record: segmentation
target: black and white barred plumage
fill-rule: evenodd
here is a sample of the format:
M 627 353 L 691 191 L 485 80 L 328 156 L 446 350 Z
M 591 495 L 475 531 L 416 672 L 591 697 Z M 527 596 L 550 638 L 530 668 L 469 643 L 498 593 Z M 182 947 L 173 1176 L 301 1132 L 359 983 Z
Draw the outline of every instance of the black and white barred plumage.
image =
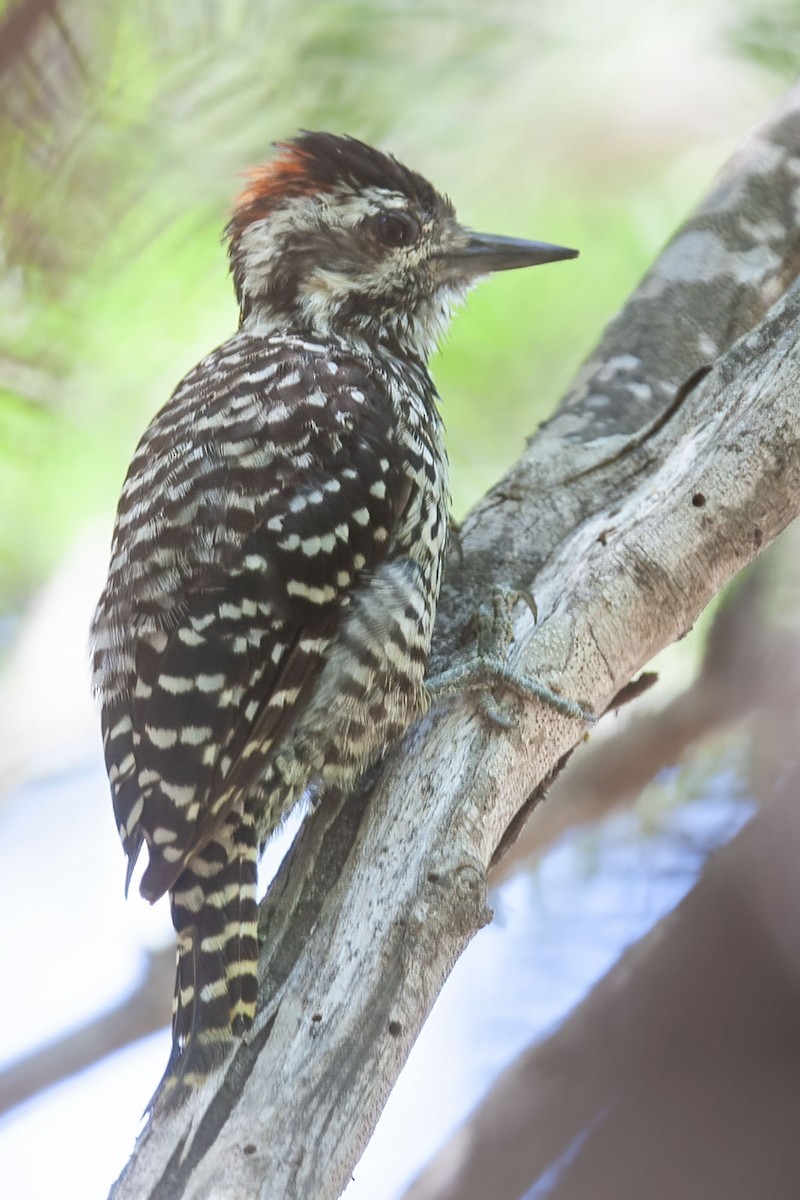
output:
M 306 134 L 280 147 L 277 160 L 254 175 L 229 224 L 232 268 L 242 315 L 240 331 L 190 372 L 144 434 L 128 473 L 117 513 L 109 576 L 93 625 L 95 687 L 101 700 L 105 751 L 118 827 L 131 871 L 143 844 L 149 853 L 140 891 L 151 902 L 169 891 L 178 943 L 172 1068 L 186 1079 L 207 1068 L 218 1048 L 251 1023 L 255 1012 L 257 953 L 256 867 L 259 850 L 308 787 L 348 789 L 428 705 L 423 681 L 445 554 L 449 489 L 442 427 L 425 361 L 453 306 L 480 273 L 571 255 L 559 248 L 472 235 L 457 224 L 451 205 L 422 178 L 362 142 L 325 134 Z

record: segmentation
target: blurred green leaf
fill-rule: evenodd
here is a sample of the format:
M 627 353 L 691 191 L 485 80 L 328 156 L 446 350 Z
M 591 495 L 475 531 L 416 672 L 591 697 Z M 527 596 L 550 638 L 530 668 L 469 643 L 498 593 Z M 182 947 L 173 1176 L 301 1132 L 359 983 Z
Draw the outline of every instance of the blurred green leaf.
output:
M 266 157 L 271 142 L 302 127 L 342 130 L 382 144 L 454 195 L 462 218 L 473 227 L 575 244 L 580 260 L 485 283 L 474 293 L 435 365 L 448 427 L 457 514 L 462 512 L 514 459 L 538 421 L 549 411 L 601 329 L 693 202 L 743 125 L 728 101 L 755 69 L 731 56 L 729 7 L 708 11 L 685 0 L 664 7 L 659 26 L 631 0 L 603 14 L 579 0 L 506 0 L 490 5 L 474 0 L 351 0 L 329 3 L 300 0 L 194 0 L 84 6 L 75 0 L 19 0 L 2 8 L 2 29 L 17 31 L 0 49 L 0 390 L 0 609 L 16 606 L 46 573 L 84 522 L 99 516 L 109 524 L 124 473 L 143 427 L 187 369 L 235 328 L 236 314 L 220 232 L 241 171 Z M 639 62 L 656 48 L 682 62 L 687 48 L 680 38 L 710 38 L 717 76 L 691 81 L 724 112 L 730 124 L 714 134 L 697 124 L 695 92 L 663 87 Z

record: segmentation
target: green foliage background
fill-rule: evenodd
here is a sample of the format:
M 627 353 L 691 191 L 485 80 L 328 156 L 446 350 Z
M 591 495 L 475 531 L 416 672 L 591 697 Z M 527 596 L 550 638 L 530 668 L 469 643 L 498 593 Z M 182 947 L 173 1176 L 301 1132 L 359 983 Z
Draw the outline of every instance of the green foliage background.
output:
M 86 522 L 99 517 L 110 527 L 119 487 L 140 432 L 188 367 L 235 328 L 236 313 L 219 235 L 240 171 L 268 156 L 270 142 L 303 127 L 349 132 L 393 151 L 455 197 L 462 219 L 476 227 L 576 245 L 583 253 L 578 262 L 486 282 L 472 297 L 434 369 L 445 403 L 458 516 L 518 454 L 524 439 L 547 413 L 609 318 L 710 179 L 739 132 L 748 128 L 795 69 L 799 24 L 795 7 L 778 1 L 622 1 L 607 13 L 585 0 L 438 0 L 353 0 L 321 4 L 307 0 L 182 0 L 181 4 L 16 0 L 0 8 L 0 612 L 19 609 Z

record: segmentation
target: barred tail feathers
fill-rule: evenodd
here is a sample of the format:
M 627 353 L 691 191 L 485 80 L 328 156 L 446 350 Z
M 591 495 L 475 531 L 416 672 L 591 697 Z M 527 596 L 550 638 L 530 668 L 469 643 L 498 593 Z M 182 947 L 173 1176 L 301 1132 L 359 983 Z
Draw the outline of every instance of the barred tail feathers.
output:
M 258 980 L 257 971 L 259 951 L 258 938 L 257 873 L 259 846 L 255 815 L 247 805 L 236 833 L 235 865 L 238 875 L 236 890 L 226 909 L 226 967 L 230 1008 L 231 1027 L 235 1035 L 240 1035 L 252 1025 L 256 1011 Z
M 234 1039 L 252 1024 L 256 1008 L 258 951 L 256 894 L 258 846 L 254 820 L 251 814 L 231 813 L 217 836 L 196 854 L 176 882 L 171 894 L 172 917 L 178 939 L 175 993 L 173 1003 L 173 1052 L 169 1074 L 187 1085 L 198 1081 L 223 1060 Z

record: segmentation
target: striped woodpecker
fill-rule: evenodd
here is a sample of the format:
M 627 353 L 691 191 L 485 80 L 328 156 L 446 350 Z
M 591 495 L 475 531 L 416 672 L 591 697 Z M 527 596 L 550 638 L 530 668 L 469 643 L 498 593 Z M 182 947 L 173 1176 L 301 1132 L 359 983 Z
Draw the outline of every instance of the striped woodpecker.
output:
M 425 673 L 447 541 L 449 489 L 443 430 L 427 362 L 456 305 L 476 280 L 491 272 L 575 257 L 563 247 L 477 234 L 458 224 L 451 202 L 397 160 L 350 137 L 305 133 L 278 146 L 275 159 L 252 173 L 227 226 L 232 274 L 240 309 L 240 330 L 191 371 L 145 431 L 130 467 L 118 507 L 108 579 L 93 621 L 93 669 L 116 819 L 131 874 L 143 844 L 149 853 L 140 893 L 152 903 L 168 892 L 179 949 L 173 1013 L 173 1051 L 167 1075 L 190 1082 L 203 1075 L 254 1017 L 257 998 L 257 859 L 265 842 L 308 788 L 346 790 L 428 707 Z

